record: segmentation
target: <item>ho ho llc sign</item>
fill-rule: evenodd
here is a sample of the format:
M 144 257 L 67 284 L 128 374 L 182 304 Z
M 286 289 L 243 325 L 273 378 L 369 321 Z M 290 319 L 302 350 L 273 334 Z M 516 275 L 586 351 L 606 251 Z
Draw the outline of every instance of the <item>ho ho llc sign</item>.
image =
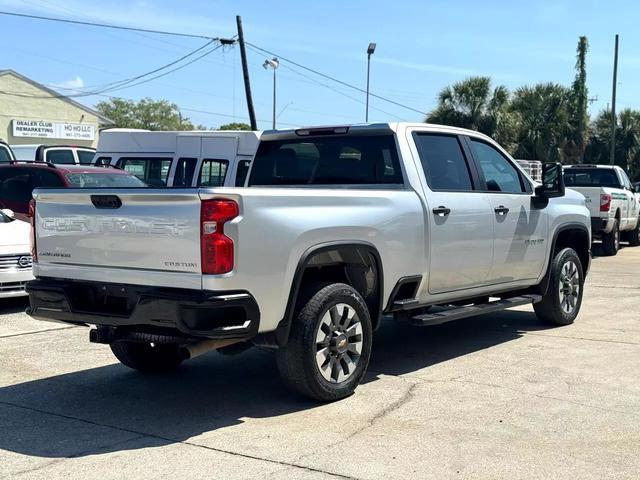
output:
M 43 120 L 26 120 L 12 119 L 13 133 L 13 137 L 20 137 L 49 138 L 62 139 L 85 140 L 93 141 L 95 138 L 95 125 L 60 122 L 55 122 Z

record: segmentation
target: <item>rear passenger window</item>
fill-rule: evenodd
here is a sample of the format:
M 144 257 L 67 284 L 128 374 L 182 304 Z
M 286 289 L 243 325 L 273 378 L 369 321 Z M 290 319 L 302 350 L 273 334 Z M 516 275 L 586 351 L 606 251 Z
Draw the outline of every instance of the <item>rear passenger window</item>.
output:
M 135 157 L 119 158 L 118 166 L 141 180 L 151 187 L 166 187 L 170 167 L 172 160 L 171 158 Z
M 246 177 L 249 170 L 251 164 L 251 160 L 243 160 L 238 163 L 236 178 L 235 181 L 235 187 L 243 187 L 245 184 Z
M 23 203 L 24 204 L 30 201 L 33 188 L 29 172 L 23 169 L 3 169 L 0 173 L 0 202 L 6 201 L 9 202 Z
M 414 132 L 414 138 L 429 187 L 433 190 L 456 191 L 473 191 L 473 186 L 470 171 L 461 146 L 456 136 Z
M 79 159 L 79 163 L 84 165 L 88 165 L 92 164 L 93 159 L 95 155 L 95 152 L 88 150 L 77 150 L 77 154 Z
M 492 192 L 513 193 L 522 193 L 524 190 L 520 175 L 515 167 L 497 150 L 493 147 L 483 142 L 477 140 L 471 139 L 471 145 L 480 168 L 485 178 L 487 189 Z
M 56 164 L 75 164 L 75 158 L 71 149 L 52 149 L 50 150 L 46 150 L 45 155 L 45 162 Z
M 197 160 L 196 158 L 180 158 L 176 166 L 176 170 L 174 175 L 173 186 L 176 187 L 191 187 L 196 166 Z
M 205 159 L 202 164 L 199 179 L 198 186 L 213 187 L 223 186 L 225 179 L 228 163 L 226 160 Z

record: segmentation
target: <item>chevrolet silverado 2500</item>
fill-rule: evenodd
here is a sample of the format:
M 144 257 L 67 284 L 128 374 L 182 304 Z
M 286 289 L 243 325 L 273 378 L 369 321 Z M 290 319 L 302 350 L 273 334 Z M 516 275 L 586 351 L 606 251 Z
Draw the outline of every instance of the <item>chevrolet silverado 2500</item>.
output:
M 629 242 L 631 246 L 640 246 L 640 195 L 630 181 L 625 171 L 620 166 L 606 165 L 572 165 L 564 167 L 564 174 L 566 186 L 584 195 L 590 212 L 593 236 L 601 238 L 604 253 L 608 255 L 616 255 L 619 249 L 621 237 Z
M 584 279 L 590 262 L 590 219 L 583 195 L 564 189 L 561 165 L 545 165 L 542 185 L 534 183 L 498 144 L 478 132 L 436 125 L 390 123 L 264 132 L 244 188 L 37 190 L 34 195 L 35 280 L 28 285 L 31 315 L 36 318 L 90 326 L 90 341 L 108 344 L 121 363 L 144 372 L 171 370 L 188 358 L 213 348 L 229 354 L 251 344 L 274 348 L 284 382 L 315 400 L 334 400 L 351 394 L 366 372 L 372 347 L 372 334 L 385 314 L 420 327 L 532 303 L 539 318 L 554 325 L 572 324 L 581 306 Z

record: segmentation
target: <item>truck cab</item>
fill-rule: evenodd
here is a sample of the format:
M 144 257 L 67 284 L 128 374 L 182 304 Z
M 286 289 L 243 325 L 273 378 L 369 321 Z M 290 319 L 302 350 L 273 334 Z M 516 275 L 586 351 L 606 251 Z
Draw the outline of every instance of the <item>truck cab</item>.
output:
M 107 129 L 101 133 L 94 164 L 99 166 L 110 165 L 123 169 L 134 175 L 152 187 L 243 187 L 261 132 L 245 131 L 225 131 L 161 132 L 135 129 Z
M 566 186 L 584 195 L 586 204 L 590 211 L 593 236 L 602 240 L 603 251 L 607 255 L 616 255 L 620 247 L 620 240 L 627 240 L 631 246 L 640 245 L 640 195 L 631 183 L 627 174 L 621 167 L 614 165 L 599 165 L 588 164 L 584 165 L 572 165 L 564 167 L 564 177 Z

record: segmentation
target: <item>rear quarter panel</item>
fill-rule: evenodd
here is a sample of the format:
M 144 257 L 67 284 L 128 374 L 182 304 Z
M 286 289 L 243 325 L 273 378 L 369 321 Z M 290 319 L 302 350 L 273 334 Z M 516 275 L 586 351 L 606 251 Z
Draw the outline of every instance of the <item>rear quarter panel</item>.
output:
M 297 265 L 307 250 L 329 243 L 339 241 L 369 244 L 376 248 L 381 257 L 384 277 L 384 299 L 388 297 L 397 280 L 402 276 L 423 273 L 425 269 L 425 246 L 422 205 L 416 193 L 410 190 L 267 188 L 201 190 L 201 198 L 232 198 L 240 204 L 240 216 L 225 226 L 225 233 L 233 239 L 235 244 L 235 267 L 233 272 L 219 276 L 209 275 L 202 278 L 203 288 L 208 290 L 231 289 L 249 290 L 256 299 L 261 311 L 260 331 L 272 331 L 283 318 Z

